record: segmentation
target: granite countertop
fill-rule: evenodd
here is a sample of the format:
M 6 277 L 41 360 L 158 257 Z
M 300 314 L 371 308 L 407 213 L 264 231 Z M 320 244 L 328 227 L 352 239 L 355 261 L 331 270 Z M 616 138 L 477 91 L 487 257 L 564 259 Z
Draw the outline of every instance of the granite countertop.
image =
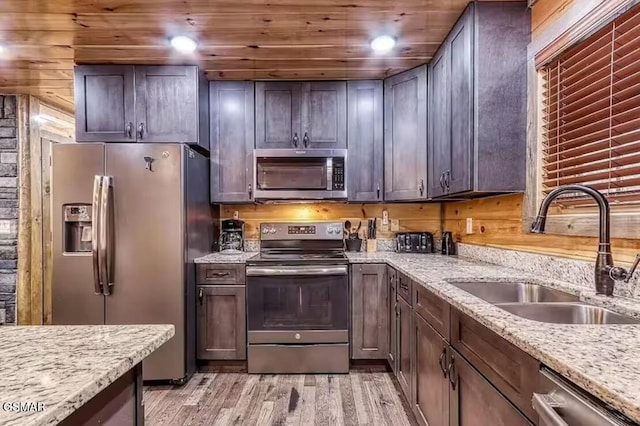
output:
M 245 263 L 249 259 L 254 256 L 258 254 L 258 252 L 245 252 L 238 254 L 223 254 L 219 252 L 214 252 L 204 256 L 194 259 L 194 263 L 198 264 L 199 263 L 203 264 L 212 263 L 218 263 L 222 264 L 227 263 Z
M 475 319 L 540 361 L 634 420 L 640 423 L 640 325 L 570 325 L 543 323 L 522 318 L 509 313 L 448 283 L 460 280 L 485 281 L 522 281 L 543 284 L 580 295 L 581 299 L 640 319 L 640 301 L 616 297 L 612 298 L 598 295 L 577 286 L 553 280 L 542 280 L 537 276 L 513 269 L 459 258 L 436 255 L 404 254 L 380 252 L 376 253 L 347 253 L 351 263 L 387 263 L 404 273 L 419 284 L 437 294 L 461 311 Z
M 122 325 L 96 326 L 8 326 L 0 327 L 0 399 L 0 403 L 19 402 L 44 403 L 43 411 L 12 412 L 0 409 L 0 425 L 52 425 L 57 424 L 140 362 L 174 335 L 174 325 Z
M 579 295 L 582 300 L 635 317 L 640 318 L 640 301 L 619 297 L 612 298 L 598 295 L 579 286 L 559 281 L 543 279 L 536 275 L 507 267 L 499 266 L 453 256 L 448 257 L 436 254 L 405 254 L 390 252 L 347 252 L 350 263 L 387 263 L 407 275 L 419 284 L 437 294 L 453 306 L 481 323 L 540 361 L 634 420 L 640 422 L 640 325 L 568 325 L 537 322 L 513 315 L 448 283 L 461 280 L 480 281 L 523 281 L 550 286 Z M 228 263 L 232 261 L 225 256 L 214 253 L 196 260 L 197 263 Z M 256 253 L 246 253 L 233 261 L 241 263 Z

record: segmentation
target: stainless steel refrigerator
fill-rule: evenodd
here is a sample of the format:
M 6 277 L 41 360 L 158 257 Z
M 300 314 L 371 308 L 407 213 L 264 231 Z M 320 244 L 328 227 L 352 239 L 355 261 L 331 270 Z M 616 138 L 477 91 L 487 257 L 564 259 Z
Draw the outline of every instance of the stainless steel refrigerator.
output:
M 212 223 L 208 192 L 209 164 L 205 157 L 182 144 L 124 144 L 79 143 L 75 144 L 55 144 L 52 149 L 52 239 L 53 243 L 52 320 L 54 324 L 175 324 L 175 336 L 143 362 L 144 380 L 169 380 L 180 382 L 191 376 L 195 369 L 195 270 L 192 259 L 211 250 Z

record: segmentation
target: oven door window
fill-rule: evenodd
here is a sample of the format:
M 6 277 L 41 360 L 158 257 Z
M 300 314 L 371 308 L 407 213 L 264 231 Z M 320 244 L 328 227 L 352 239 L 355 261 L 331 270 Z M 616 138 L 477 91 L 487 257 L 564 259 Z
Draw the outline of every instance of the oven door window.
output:
M 324 158 L 300 158 L 296 159 L 262 158 L 258 158 L 257 167 L 257 184 L 259 189 L 266 190 L 326 190 L 328 187 L 327 174 L 327 160 Z
M 347 278 L 342 276 L 304 277 L 286 276 L 278 277 L 252 277 L 247 284 L 248 310 L 248 329 L 254 331 L 281 330 L 326 330 L 347 329 L 348 301 L 348 291 Z

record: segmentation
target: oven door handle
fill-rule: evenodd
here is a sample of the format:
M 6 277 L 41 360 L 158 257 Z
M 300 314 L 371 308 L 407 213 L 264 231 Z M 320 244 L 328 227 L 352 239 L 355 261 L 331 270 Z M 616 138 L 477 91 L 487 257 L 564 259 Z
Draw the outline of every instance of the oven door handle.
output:
M 284 267 L 280 266 L 276 267 L 246 267 L 246 276 L 318 276 L 341 275 L 347 275 L 348 270 L 346 265 L 339 265 L 337 266 L 317 266 L 311 267 L 307 266 L 301 267 Z

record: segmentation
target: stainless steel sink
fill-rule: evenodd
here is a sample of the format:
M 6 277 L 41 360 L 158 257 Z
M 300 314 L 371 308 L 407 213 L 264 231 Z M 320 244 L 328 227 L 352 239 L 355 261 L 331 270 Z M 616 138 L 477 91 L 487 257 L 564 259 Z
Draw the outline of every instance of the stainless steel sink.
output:
M 450 284 L 493 304 L 514 302 L 525 303 L 556 302 L 578 302 L 580 297 L 540 285 L 517 282 L 450 282 Z
M 537 303 L 533 304 L 521 303 L 504 303 L 495 305 L 515 315 L 532 320 L 549 323 L 566 324 L 640 324 L 640 320 L 624 316 L 604 308 L 578 303 Z

